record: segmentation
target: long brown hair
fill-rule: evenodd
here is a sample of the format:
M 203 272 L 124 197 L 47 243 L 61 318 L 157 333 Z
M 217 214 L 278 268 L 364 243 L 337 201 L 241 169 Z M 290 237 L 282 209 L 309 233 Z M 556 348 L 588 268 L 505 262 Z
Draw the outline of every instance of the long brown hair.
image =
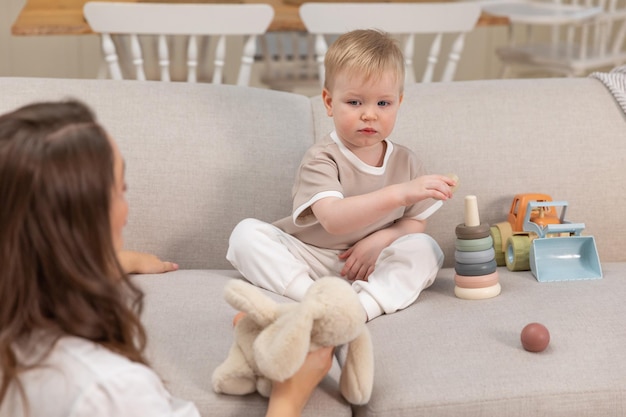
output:
M 111 194 L 114 186 L 114 154 L 108 136 L 88 107 L 77 101 L 35 103 L 0 116 L 0 370 L 0 405 L 13 381 L 23 394 L 18 375 L 27 367 L 17 361 L 15 344 L 41 333 L 51 336 L 52 343 L 47 348 L 49 353 L 58 338 L 67 335 L 88 339 L 122 355 L 133 361 L 146 364 L 144 353 L 146 341 L 145 331 L 139 319 L 143 302 L 143 294 L 129 279 L 118 262 L 113 243 L 110 221 Z

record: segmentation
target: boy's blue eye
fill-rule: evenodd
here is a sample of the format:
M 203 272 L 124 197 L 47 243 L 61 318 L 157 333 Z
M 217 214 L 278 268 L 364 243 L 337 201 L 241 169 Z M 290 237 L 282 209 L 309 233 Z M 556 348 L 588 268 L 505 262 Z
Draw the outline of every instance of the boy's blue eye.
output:
M 379 101 L 378 104 L 378 106 L 385 107 L 383 106 L 387 106 L 391 103 L 387 101 Z
M 346 102 L 351 105 L 355 105 L 355 106 L 359 104 L 360 104 L 358 100 L 350 100 Z

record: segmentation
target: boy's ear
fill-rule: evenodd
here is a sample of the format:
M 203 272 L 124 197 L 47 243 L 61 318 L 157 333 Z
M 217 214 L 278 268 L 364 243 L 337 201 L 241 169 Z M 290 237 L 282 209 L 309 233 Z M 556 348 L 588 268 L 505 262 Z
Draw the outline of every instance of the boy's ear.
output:
M 330 92 L 327 88 L 323 88 L 322 93 L 322 99 L 324 104 L 326 108 L 327 114 L 329 117 L 333 117 L 332 110 L 332 97 Z
M 399 103 L 401 104 L 403 100 L 403 93 L 401 93 L 399 97 Z

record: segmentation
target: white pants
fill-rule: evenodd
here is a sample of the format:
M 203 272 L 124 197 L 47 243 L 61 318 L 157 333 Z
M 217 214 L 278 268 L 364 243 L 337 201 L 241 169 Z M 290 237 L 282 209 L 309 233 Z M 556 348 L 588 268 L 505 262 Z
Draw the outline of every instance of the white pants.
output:
M 245 219 L 235 227 L 230 237 L 227 258 L 236 269 L 249 281 L 258 286 L 298 301 L 302 299 L 309 286 L 316 280 L 325 276 L 339 276 L 344 263 L 338 256 L 342 251 L 320 248 L 304 243 L 274 226 L 256 219 Z M 352 288 L 357 292 L 370 320 L 384 313 L 388 314 L 406 308 L 416 300 L 422 290 L 431 285 L 443 263 L 443 254 L 437 243 L 428 235 L 420 233 L 403 236 L 382 251 L 377 260 L 375 268 L 366 281 L 357 280 L 352 283 Z

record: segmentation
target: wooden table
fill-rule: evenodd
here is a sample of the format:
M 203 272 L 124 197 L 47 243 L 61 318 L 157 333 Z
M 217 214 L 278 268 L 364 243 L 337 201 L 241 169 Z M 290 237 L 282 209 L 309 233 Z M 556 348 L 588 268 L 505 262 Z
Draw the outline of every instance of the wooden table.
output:
M 28 0 L 12 27 L 12 35 L 76 35 L 93 33 L 83 16 L 82 10 L 84 4 L 89 0 Z M 282 0 L 240 0 L 245 3 L 267 3 L 272 5 L 275 10 L 274 20 L 268 30 L 273 31 L 305 31 L 304 26 L 298 15 L 298 5 L 294 3 L 288 3 Z M 506 18 L 482 14 L 476 26 L 502 25 L 508 23 Z M 108 0 L 112 1 L 119 1 L 134 2 L 138 1 L 167 2 L 177 2 L 177 0 Z M 218 2 L 218 0 L 180 0 L 186 3 Z M 228 2 L 224 0 L 220 2 Z

